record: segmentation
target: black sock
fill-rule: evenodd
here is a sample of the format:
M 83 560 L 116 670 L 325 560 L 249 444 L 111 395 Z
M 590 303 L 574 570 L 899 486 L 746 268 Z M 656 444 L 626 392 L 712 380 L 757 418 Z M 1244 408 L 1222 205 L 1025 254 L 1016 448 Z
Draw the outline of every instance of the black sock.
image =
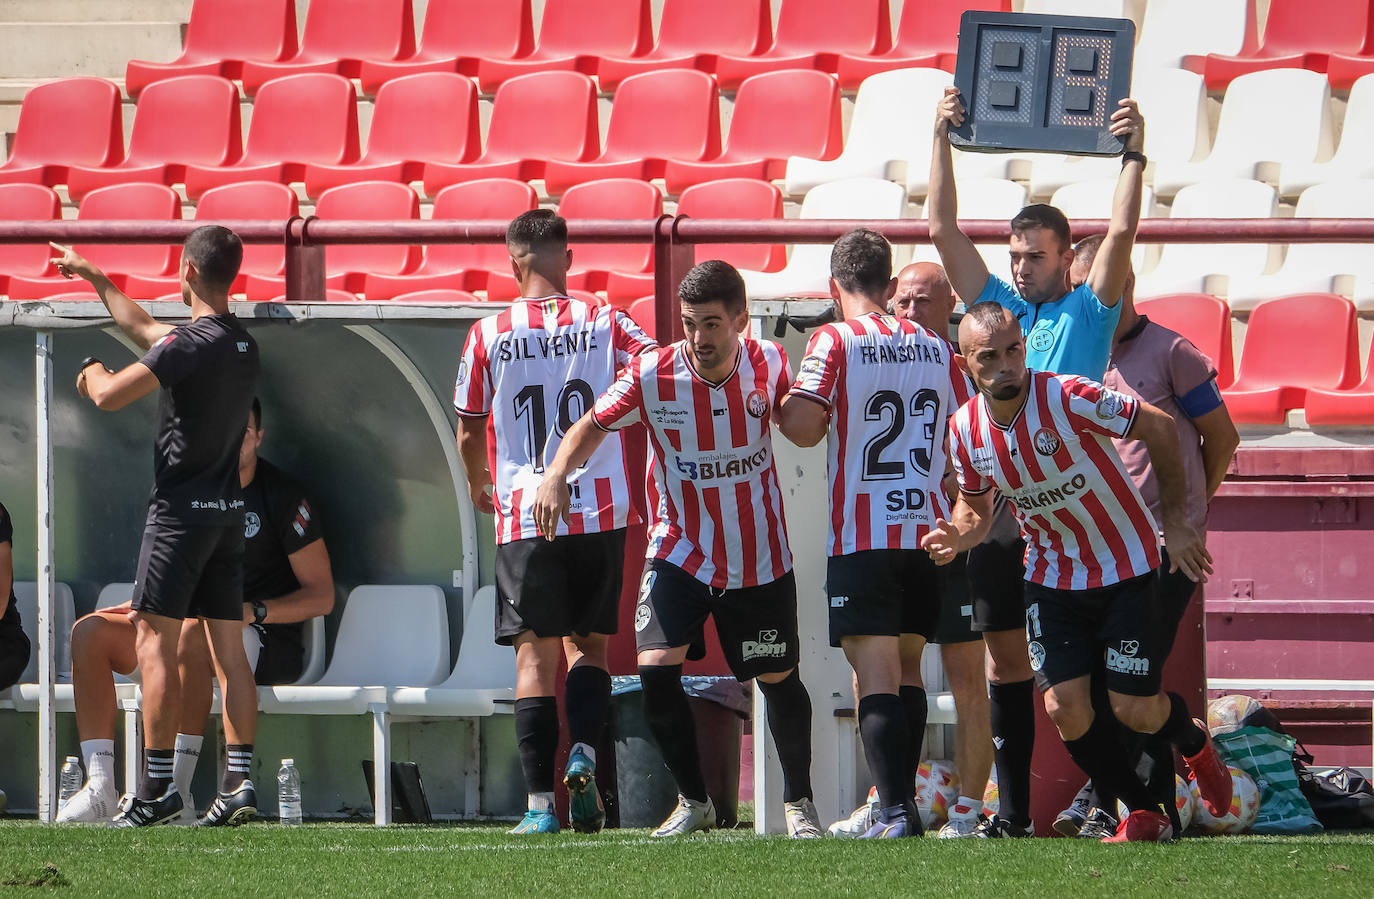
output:
M 1174 692 L 1167 693 L 1171 706 L 1168 718 L 1157 734 L 1177 747 L 1182 755 L 1186 758 L 1195 756 L 1205 748 L 1209 735 L 1195 724 L 1183 698 Z
M 528 793 L 553 793 L 555 780 L 554 765 L 559 735 L 559 724 L 556 698 L 552 696 L 518 698 L 515 703 L 515 728 L 522 769 Z
M 1163 805 L 1174 829 L 1174 835 L 1179 835 L 1182 831 L 1177 809 L 1174 778 L 1173 747 L 1168 741 L 1156 734 L 1146 738 L 1141 763 L 1137 769 L 1138 774 L 1145 783 L 1153 800 Z
M 138 783 L 136 797 L 141 800 L 152 801 L 162 796 L 173 781 L 173 761 L 175 753 L 174 749 L 144 749 L 145 763 L 143 774 Z
M 1109 794 L 1119 798 L 1131 810 L 1158 810 L 1147 789 L 1128 764 L 1120 738 L 1118 723 L 1110 717 L 1098 715 L 1094 719 L 1087 732 L 1077 739 L 1063 741 L 1076 764 L 1091 778 L 1100 794 Z M 1103 809 L 1114 816 L 1115 808 Z
M 914 804 L 914 781 L 906 767 L 908 760 L 908 741 L 906 712 L 898 694 L 884 694 L 867 695 L 860 699 L 858 707 L 858 724 L 868 765 L 876 783 L 881 807 L 886 809 Z
M 644 715 L 666 764 L 683 797 L 703 803 L 708 797 L 698 752 L 695 723 L 687 697 L 681 686 L 681 665 L 666 666 L 639 666 L 642 687 Z
M 783 778 L 783 801 L 788 802 L 812 798 L 811 771 L 811 723 L 812 707 L 808 691 L 795 668 L 788 677 L 779 683 L 769 684 L 759 679 L 758 684 L 765 697 L 768 724 L 778 756 Z
M 1029 679 L 1018 683 L 989 683 L 991 729 L 993 738 L 995 768 L 997 773 L 1000 805 L 998 816 L 1022 828 L 1030 825 L 1030 771 L 1034 745 L 1035 721 L 1033 681 Z
M 250 778 L 250 769 L 253 752 L 253 744 L 227 744 L 225 767 L 221 782 L 221 792 L 228 793 L 238 788 L 242 782 Z
M 914 794 L 916 774 L 919 766 L 928 713 L 927 696 L 926 691 L 921 687 L 903 684 L 899 689 L 899 694 L 906 713 L 908 744 L 907 758 L 905 764 Z
M 565 707 L 570 743 L 583 743 L 594 748 L 601 744 L 610 703 L 611 679 L 606 670 L 590 665 L 581 665 L 569 670 L 566 679 Z

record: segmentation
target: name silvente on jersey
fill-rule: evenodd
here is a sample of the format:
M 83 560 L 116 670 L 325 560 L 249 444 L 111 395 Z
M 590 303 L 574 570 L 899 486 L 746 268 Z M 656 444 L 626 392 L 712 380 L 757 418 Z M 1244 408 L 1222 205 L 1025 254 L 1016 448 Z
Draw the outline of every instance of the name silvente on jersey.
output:
M 524 337 L 502 337 L 496 341 L 493 348 L 495 361 L 502 363 L 516 361 L 567 357 L 595 352 L 599 349 L 596 333 L 592 329 L 544 336 Z

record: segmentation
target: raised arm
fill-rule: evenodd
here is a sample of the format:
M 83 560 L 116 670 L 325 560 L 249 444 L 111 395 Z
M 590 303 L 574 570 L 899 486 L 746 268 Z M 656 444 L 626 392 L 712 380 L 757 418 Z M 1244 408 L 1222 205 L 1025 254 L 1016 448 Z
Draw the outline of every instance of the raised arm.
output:
M 1141 402 L 1135 421 L 1126 437 L 1144 441 L 1158 484 L 1165 546 L 1169 554 L 1171 572 L 1180 569 L 1194 582 L 1205 582 L 1212 569 L 1212 559 L 1198 530 L 1188 521 L 1186 483 L 1180 447 L 1174 422 L 1168 414 L 1148 403 Z
M 569 520 L 570 490 L 567 483 L 568 473 L 585 465 L 608 434 L 596 421 L 594 414 L 585 414 L 570 428 L 561 442 L 553 460 L 546 466 L 534 503 L 533 516 L 540 532 L 550 541 L 554 539 L 559 519 Z
M 155 342 L 174 329 L 173 325 L 158 322 L 141 307 L 116 287 L 100 269 L 70 248 L 54 243 L 49 244 L 58 255 L 51 260 L 65 278 L 77 276 L 91 283 L 117 325 L 135 344 L 145 351 Z
M 1144 146 L 1144 122 L 1135 100 L 1127 98 L 1120 101 L 1120 107 L 1112 115 L 1110 129 L 1113 134 L 1124 137 L 1126 154 L 1116 188 L 1109 227 L 1089 272 L 1087 283 L 1102 303 L 1109 307 L 1119 304 L 1131 267 L 1131 255 L 1140 219 L 1144 165 L 1143 156 L 1131 158 L 1129 154 L 1141 154 Z
M 957 199 L 950 141 L 948 136 L 949 128 L 961 126 L 965 118 L 965 110 L 957 88 L 947 87 L 937 108 L 929 192 L 927 206 L 931 239 L 938 252 L 950 283 L 958 296 L 971 303 L 981 294 L 989 276 L 986 265 L 971 239 L 957 227 Z

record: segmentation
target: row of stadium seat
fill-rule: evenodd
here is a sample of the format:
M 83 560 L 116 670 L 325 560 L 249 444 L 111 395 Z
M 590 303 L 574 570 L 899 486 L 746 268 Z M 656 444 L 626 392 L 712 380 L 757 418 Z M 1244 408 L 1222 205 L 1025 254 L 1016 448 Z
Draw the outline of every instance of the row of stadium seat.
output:
M 139 105 L 126 155 L 117 87 L 99 78 L 66 79 L 35 87 L 25 97 L 12 155 L 0 169 L 0 182 L 66 183 L 74 200 L 96 186 L 134 180 L 185 184 L 193 199 L 210 186 L 240 180 L 303 181 L 310 197 L 340 183 L 370 179 L 422 181 L 429 196 L 452 183 L 487 177 L 542 179 L 549 196 L 579 182 L 604 177 L 663 178 L 672 196 L 694 183 L 725 177 L 783 179 L 787 195 L 799 196 L 818 184 L 858 176 L 902 181 L 914 198 L 926 195 L 930 162 L 929 120 L 911 110 L 933 107 L 952 76 L 937 69 L 903 69 L 872 76 L 859 89 L 846 141 L 842 136 L 840 95 L 834 77 L 806 69 L 770 72 L 747 79 L 735 97 L 731 125 L 723 142 L 718 88 L 707 74 L 684 69 L 632 75 L 617 91 L 603 147 L 595 87 L 587 76 L 573 72 L 541 72 L 510 80 L 496 93 L 485 147 L 480 139 L 478 99 L 470 80 L 452 73 L 422 73 L 389 81 L 376 97 L 366 150 L 360 151 L 355 90 L 342 76 L 314 72 L 274 80 L 259 93 L 244 143 L 237 88 L 220 76 L 180 76 L 149 86 Z M 1152 161 L 1147 180 L 1159 197 L 1171 197 L 1187 185 L 1220 178 L 1254 178 L 1275 185 L 1286 199 L 1319 182 L 1374 177 L 1374 157 L 1363 150 L 1374 141 L 1374 76 L 1361 79 L 1351 92 L 1337 147 L 1328 86 L 1318 74 L 1282 68 L 1243 76 L 1227 90 L 1214 143 L 1207 127 L 1206 96 L 1200 76 L 1181 70 L 1160 70 L 1138 80 L 1137 97 L 1148 112 L 1146 150 Z M 1025 154 L 960 154 L 955 165 L 960 178 L 989 177 L 1026 181 L 1033 197 L 1047 197 L 1067 183 L 1115 176 L 1114 159 Z

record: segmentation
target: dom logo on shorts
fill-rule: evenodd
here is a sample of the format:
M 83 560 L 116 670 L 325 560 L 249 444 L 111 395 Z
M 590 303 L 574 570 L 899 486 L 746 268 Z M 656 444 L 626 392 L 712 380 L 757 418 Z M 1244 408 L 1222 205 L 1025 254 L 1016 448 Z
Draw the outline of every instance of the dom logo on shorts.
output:
M 1045 651 L 1043 646 L 1037 641 L 1031 641 L 1028 645 L 1028 653 L 1031 666 L 1033 671 L 1041 671 L 1045 660 Z
M 1052 456 L 1059 451 L 1062 445 L 1060 437 L 1052 430 L 1048 428 L 1041 428 L 1034 435 L 1033 442 L 1036 452 L 1044 456 Z
M 759 631 L 759 639 L 755 641 L 744 640 L 741 645 L 743 662 L 756 658 L 783 658 L 787 652 L 787 642 L 777 642 L 778 632 L 775 628 Z
M 746 408 L 749 414 L 756 418 L 761 418 L 765 416 L 769 410 L 769 406 L 767 394 L 762 389 L 755 389 L 748 396 L 746 400 Z
M 1108 647 L 1107 651 L 1106 666 L 1108 670 L 1131 675 L 1149 675 L 1149 659 L 1136 657 L 1139 651 L 1139 642 L 1135 640 L 1126 640 L 1119 643 L 1120 649 Z

